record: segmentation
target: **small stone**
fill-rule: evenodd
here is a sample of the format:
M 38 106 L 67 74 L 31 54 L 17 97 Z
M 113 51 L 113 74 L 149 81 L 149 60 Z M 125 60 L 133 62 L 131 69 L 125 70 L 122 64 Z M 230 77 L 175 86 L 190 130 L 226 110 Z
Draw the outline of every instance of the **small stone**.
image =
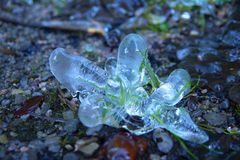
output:
M 39 140 L 35 140 L 31 141 L 28 145 L 28 147 L 33 149 L 36 150 L 41 150 L 45 147 L 45 143 L 44 145 L 43 141 Z
M 240 104 L 240 86 L 238 85 L 231 87 L 229 91 L 229 95 L 228 93 L 230 99 L 235 102 L 239 104 Z
M 42 96 L 42 93 L 38 92 L 33 92 L 32 96 Z
M 8 139 L 6 135 L 5 134 L 1 134 L 3 135 L 0 135 L 0 144 L 7 144 L 8 143 Z
M 60 137 L 47 137 L 45 140 L 45 145 L 48 146 L 48 150 L 52 152 L 56 152 L 55 153 L 59 151 L 61 147 L 60 148 L 59 142 L 60 144 Z
M 25 92 L 23 90 L 19 89 L 13 89 L 11 93 L 11 95 L 23 94 Z
M 160 156 L 156 154 L 150 154 L 150 160 L 160 160 Z
M 25 98 L 25 96 L 21 94 L 16 94 L 15 97 L 15 104 L 20 104 L 24 102 Z
M 171 138 L 167 132 L 165 132 L 161 129 L 156 129 L 153 134 L 153 138 L 155 142 L 157 142 L 158 149 L 162 152 L 164 153 L 168 153 L 172 148 L 173 146 L 173 142 Z
M 69 144 L 68 144 L 64 146 L 67 150 L 72 150 L 74 148 Z
M 51 152 L 54 152 L 55 153 L 59 151 L 61 147 L 60 146 L 59 144 L 55 144 L 57 145 L 52 145 L 48 146 L 48 150 Z
M 42 81 L 46 81 L 50 78 L 54 76 L 49 72 L 43 72 L 41 78 Z
M 23 77 L 20 81 L 20 86 L 24 89 L 26 89 L 28 86 L 28 79 L 25 77 Z
M 35 150 L 27 150 L 29 151 L 24 152 L 21 158 L 21 160 L 38 160 L 37 153 Z
M 63 160 L 78 160 L 79 159 L 77 155 L 74 153 L 70 153 L 72 152 L 68 153 L 63 156 Z
M 3 99 L 1 103 L 1 106 L 4 107 L 5 107 L 10 104 L 11 101 L 8 99 Z
M 51 109 L 49 109 L 46 113 L 45 115 L 48 117 L 51 117 L 52 115 L 53 114 Z
M 196 30 L 191 30 L 190 33 L 191 36 L 198 36 L 200 33 Z
M 213 112 L 209 112 L 207 113 L 203 116 L 205 120 L 207 120 L 209 124 L 215 126 L 219 126 L 223 124 L 227 121 L 227 118 L 225 113 L 217 113 Z
M 205 94 L 209 91 L 206 89 L 205 89 L 201 90 L 202 95 L 203 94 Z
M 10 136 L 15 137 L 19 136 L 18 135 L 17 133 L 11 131 L 10 134 Z
M 178 50 L 176 54 L 178 59 L 181 60 L 182 60 L 190 54 L 191 54 L 192 50 L 191 52 L 191 48 L 183 48 L 185 49 Z
M 29 150 L 29 148 L 25 146 L 22 146 L 20 149 L 21 152 L 25 152 Z
M 63 112 L 63 118 L 67 120 L 75 119 L 74 118 L 74 113 L 70 110 Z
M 75 132 L 77 130 L 77 126 L 79 122 L 79 120 L 75 119 L 71 119 L 66 121 L 65 121 L 64 125 L 64 129 L 69 133 Z
M 87 145 L 85 145 L 79 148 L 80 151 L 86 155 L 88 155 L 88 156 L 93 154 L 99 147 L 99 144 L 95 142 L 94 142 L 92 143 L 91 143 Z
M 46 113 L 49 109 L 50 108 L 48 104 L 44 102 L 43 102 L 41 106 L 41 114 L 45 115 Z
M 228 99 L 224 99 L 219 105 L 219 108 L 222 109 L 228 109 L 230 104 L 229 105 L 229 100 Z
M 185 20 L 189 20 L 191 17 L 190 13 L 188 12 L 184 12 L 181 16 L 181 18 Z
M 41 115 L 41 109 L 39 108 L 38 107 L 35 111 L 36 116 L 37 115 Z

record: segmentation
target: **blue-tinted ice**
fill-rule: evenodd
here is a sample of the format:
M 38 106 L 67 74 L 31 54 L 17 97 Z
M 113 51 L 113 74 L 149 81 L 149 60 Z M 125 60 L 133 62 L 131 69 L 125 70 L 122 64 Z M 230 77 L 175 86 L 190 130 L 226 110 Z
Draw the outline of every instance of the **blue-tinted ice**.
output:
M 160 127 L 168 130 L 183 139 L 198 143 L 203 143 L 207 141 L 208 137 L 205 132 L 199 129 L 192 120 L 187 111 L 183 108 L 178 108 L 174 106 L 189 92 L 191 79 L 187 71 L 183 69 L 177 69 L 172 72 L 165 81 L 160 84 L 156 89 L 154 84 L 152 91 L 146 90 L 144 85 L 152 82 L 150 77 L 153 77 L 149 71 L 149 63 L 147 59 L 147 44 L 142 36 L 135 34 L 129 34 L 124 38 L 119 47 L 118 52 L 118 60 L 111 59 L 106 62 L 105 69 L 102 69 L 83 57 L 76 55 L 72 55 L 62 48 L 58 48 L 53 51 L 49 59 L 50 67 L 51 71 L 58 81 L 63 85 L 74 95 L 79 92 L 81 102 L 78 113 L 80 121 L 87 127 L 93 127 L 104 124 L 118 128 L 122 127 L 138 135 L 150 132 L 154 129 Z

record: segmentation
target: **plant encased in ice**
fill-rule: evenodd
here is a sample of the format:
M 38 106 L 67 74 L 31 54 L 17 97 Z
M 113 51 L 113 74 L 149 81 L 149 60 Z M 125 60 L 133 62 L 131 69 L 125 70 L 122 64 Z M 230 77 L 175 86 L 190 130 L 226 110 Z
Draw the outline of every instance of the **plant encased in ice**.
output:
M 81 103 L 79 108 L 78 115 L 81 122 L 88 127 L 94 127 L 101 124 L 104 124 L 118 128 L 122 127 L 133 133 L 138 135 L 150 132 L 154 129 L 160 127 L 166 129 L 185 140 L 200 143 L 208 142 L 208 137 L 206 133 L 198 128 L 191 119 L 187 111 L 183 108 L 178 108 L 174 106 L 190 91 L 190 86 L 191 78 L 187 71 L 183 69 L 177 69 L 172 72 L 165 81 L 160 81 L 158 77 L 153 71 L 147 57 L 147 46 L 146 42 L 140 35 L 134 34 L 128 34 L 122 41 L 119 47 L 117 60 L 113 59 L 109 59 L 105 65 L 105 69 L 100 68 L 85 58 L 77 55 L 72 55 L 62 48 L 58 48 L 53 51 L 49 59 L 50 67 L 51 71 L 58 81 L 63 85 L 74 95 L 80 93 L 79 99 Z M 148 92 L 144 87 L 145 85 L 151 86 Z

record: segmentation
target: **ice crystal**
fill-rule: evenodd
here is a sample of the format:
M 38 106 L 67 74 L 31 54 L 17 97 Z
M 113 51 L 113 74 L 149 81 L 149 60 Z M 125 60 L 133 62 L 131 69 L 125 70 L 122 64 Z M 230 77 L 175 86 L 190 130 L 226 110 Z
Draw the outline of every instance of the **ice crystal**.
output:
M 72 55 L 62 48 L 58 48 L 53 51 L 49 59 L 50 67 L 51 71 L 58 81 L 63 85 L 74 95 L 80 92 L 80 106 L 78 112 L 79 119 L 86 127 L 94 127 L 103 124 L 119 128 L 122 127 L 138 135 L 147 133 L 158 127 L 164 128 L 183 139 L 198 143 L 205 143 L 208 139 L 206 133 L 199 129 L 192 120 L 187 111 L 183 108 L 174 107 L 185 95 L 189 93 L 191 78 L 187 71 L 183 69 L 177 69 L 172 72 L 165 81 L 161 82 L 157 76 L 153 71 L 147 57 L 147 44 L 142 36 L 135 34 L 129 34 L 121 41 L 118 51 L 118 56 L 117 60 L 113 59 L 108 60 L 105 65 L 105 69 L 102 69 L 85 58 L 78 55 Z M 147 90 L 143 87 L 148 84 L 153 88 Z

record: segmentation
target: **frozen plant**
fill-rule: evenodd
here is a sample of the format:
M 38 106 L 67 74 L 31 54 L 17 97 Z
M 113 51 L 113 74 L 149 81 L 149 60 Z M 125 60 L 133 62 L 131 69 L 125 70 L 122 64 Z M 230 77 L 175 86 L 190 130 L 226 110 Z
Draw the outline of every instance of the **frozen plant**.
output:
M 119 47 L 117 60 L 113 59 L 109 59 L 105 65 L 105 69 L 100 68 L 92 62 L 81 56 L 71 54 L 62 48 L 58 48 L 53 51 L 49 59 L 50 67 L 51 71 L 58 81 L 63 85 L 75 96 L 79 93 L 79 99 L 81 103 L 78 112 L 79 119 L 86 127 L 94 127 L 101 124 L 104 124 L 118 128 L 122 127 L 137 135 L 148 133 L 154 129 L 159 127 L 164 128 L 183 139 L 198 143 L 203 143 L 207 141 L 208 137 L 205 132 L 199 129 L 191 119 L 187 111 L 183 108 L 178 108 L 174 106 L 189 92 L 191 79 L 187 71 L 183 69 L 177 69 L 172 72 L 165 81 L 160 81 L 158 77 L 153 71 L 147 57 L 147 45 L 145 40 L 140 35 L 134 34 L 128 34 L 122 41 Z

